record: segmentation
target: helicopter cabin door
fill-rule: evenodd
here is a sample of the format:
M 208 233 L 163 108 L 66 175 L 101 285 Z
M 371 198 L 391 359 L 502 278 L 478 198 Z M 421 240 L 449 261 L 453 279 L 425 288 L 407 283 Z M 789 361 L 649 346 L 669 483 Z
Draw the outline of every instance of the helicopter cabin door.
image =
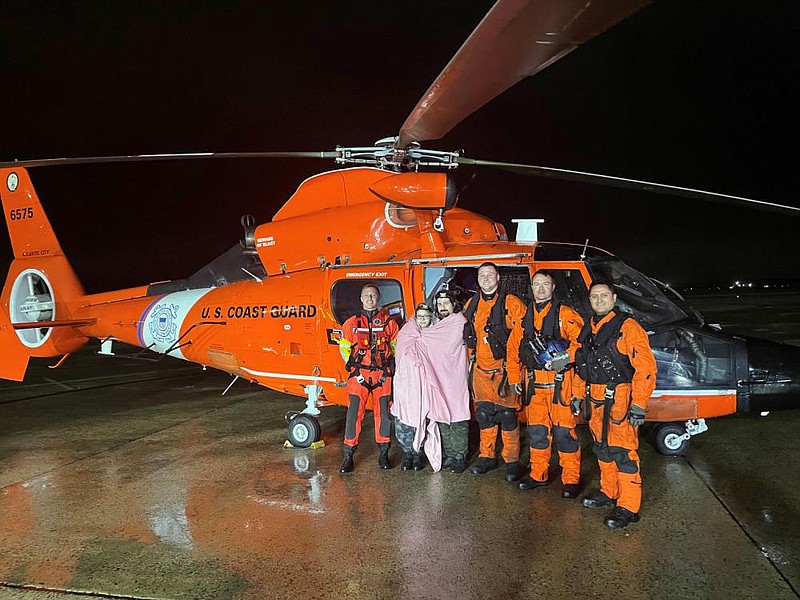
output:
M 368 284 L 376 285 L 380 293 L 378 308 L 387 311 L 396 321 L 402 327 L 409 315 L 408 308 L 413 305 L 409 287 L 409 271 L 406 265 L 375 266 L 365 267 L 356 265 L 352 267 L 330 269 L 328 280 L 330 292 L 330 305 L 329 322 L 325 325 L 327 329 L 328 357 L 327 363 L 339 381 L 345 381 L 348 376 L 344 361 L 339 351 L 339 341 L 341 337 L 343 323 L 350 317 L 359 313 L 361 309 L 360 293 L 363 287 Z

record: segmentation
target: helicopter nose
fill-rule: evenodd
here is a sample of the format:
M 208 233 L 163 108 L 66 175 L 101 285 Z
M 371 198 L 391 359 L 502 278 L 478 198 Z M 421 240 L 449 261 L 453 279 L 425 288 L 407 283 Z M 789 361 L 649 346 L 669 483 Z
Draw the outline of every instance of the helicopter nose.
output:
M 759 412 L 795 409 L 800 408 L 800 347 L 753 338 L 746 338 L 746 343 L 748 358 L 748 380 L 739 384 L 749 390 L 750 398 L 749 407 L 750 412 Z

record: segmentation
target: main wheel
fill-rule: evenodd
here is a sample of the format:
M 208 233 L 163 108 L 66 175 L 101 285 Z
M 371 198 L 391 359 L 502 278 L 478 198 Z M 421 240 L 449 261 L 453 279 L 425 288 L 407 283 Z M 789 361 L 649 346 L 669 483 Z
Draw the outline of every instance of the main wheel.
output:
M 665 423 L 657 428 L 655 432 L 655 445 L 659 453 L 669 456 L 681 456 L 686 453 L 690 445 L 690 439 L 685 438 L 686 430 L 682 424 L 674 423 Z
M 321 428 L 317 419 L 309 415 L 299 414 L 289 421 L 287 432 L 288 439 L 293 446 L 304 448 L 310 447 L 313 442 L 319 440 L 321 432 Z

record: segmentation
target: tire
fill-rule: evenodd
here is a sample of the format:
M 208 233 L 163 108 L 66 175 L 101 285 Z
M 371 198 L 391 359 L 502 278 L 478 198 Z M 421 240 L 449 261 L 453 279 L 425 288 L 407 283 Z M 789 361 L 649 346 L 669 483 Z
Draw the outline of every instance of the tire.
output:
M 658 452 L 663 455 L 670 456 L 682 456 L 687 452 L 690 445 L 690 439 L 683 439 L 682 436 L 686 433 L 686 429 L 682 424 L 674 423 L 667 423 L 659 426 L 655 432 L 655 445 Z
M 310 447 L 312 443 L 319 440 L 321 432 L 320 425 L 316 418 L 308 415 L 299 414 L 289 421 L 287 432 L 287 436 L 290 443 L 294 446 L 302 448 L 306 448 Z

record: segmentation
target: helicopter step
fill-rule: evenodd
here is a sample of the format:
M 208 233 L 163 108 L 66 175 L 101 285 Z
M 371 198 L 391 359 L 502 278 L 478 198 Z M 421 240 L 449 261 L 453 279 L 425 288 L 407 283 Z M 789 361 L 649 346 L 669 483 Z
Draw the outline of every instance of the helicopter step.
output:
M 691 437 L 707 431 L 708 427 L 704 419 L 689 420 L 682 424 L 674 422 L 657 424 L 654 433 L 655 447 L 660 454 L 668 456 L 682 456 L 687 452 L 690 444 Z

